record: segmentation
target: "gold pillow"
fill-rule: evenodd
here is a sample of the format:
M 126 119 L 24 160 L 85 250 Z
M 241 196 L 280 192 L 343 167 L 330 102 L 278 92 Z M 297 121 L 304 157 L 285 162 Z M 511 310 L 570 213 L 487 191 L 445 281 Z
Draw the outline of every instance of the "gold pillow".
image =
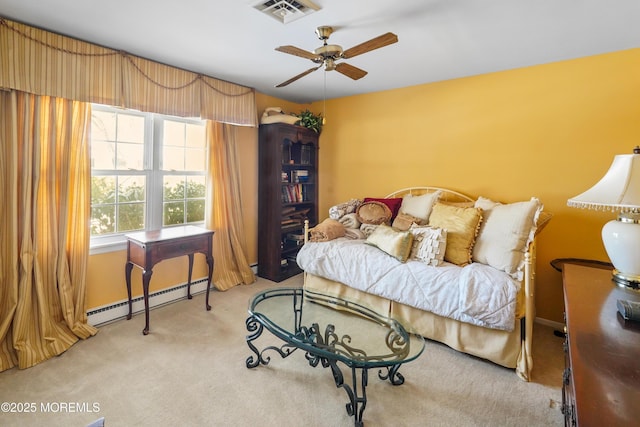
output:
M 412 232 L 406 231 L 395 231 L 392 227 L 382 224 L 376 227 L 376 228 L 366 240 L 365 243 L 375 246 L 395 258 L 401 262 L 405 262 L 411 253 L 413 238 Z
M 466 265 L 472 262 L 472 252 L 475 241 L 482 219 L 482 209 L 473 207 L 465 208 L 436 203 L 433 208 L 429 220 L 429 226 L 444 228 L 447 232 L 447 239 L 444 260 L 462 266 Z
M 424 222 L 422 219 L 416 217 L 403 212 L 400 212 L 393 221 L 392 227 L 398 230 L 403 231 L 409 230 L 414 223 L 420 225 Z
M 368 201 L 363 203 L 357 208 L 356 215 L 359 221 L 364 224 L 388 224 L 392 216 L 392 212 L 386 204 L 376 201 Z

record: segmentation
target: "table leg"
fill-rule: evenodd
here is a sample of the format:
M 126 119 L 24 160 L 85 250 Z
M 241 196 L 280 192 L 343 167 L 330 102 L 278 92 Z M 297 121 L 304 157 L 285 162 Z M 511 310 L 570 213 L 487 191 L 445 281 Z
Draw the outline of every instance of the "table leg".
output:
M 260 351 L 257 348 L 253 343 L 262 333 L 264 328 L 263 324 L 254 316 L 249 316 L 246 320 L 246 326 L 251 335 L 246 335 L 246 342 L 250 349 L 256 356 L 249 356 L 246 360 L 246 368 L 253 368 L 259 365 L 259 364 L 268 365 L 270 361 L 270 356 L 263 356 L 264 353 L 268 351 L 275 351 L 283 358 L 285 358 L 292 354 L 297 348 L 293 345 L 285 342 L 281 347 L 273 346 L 269 346 Z
M 192 277 L 193 262 L 194 258 L 194 254 L 192 253 L 188 255 L 188 261 L 189 259 L 188 268 L 188 282 L 187 287 L 188 293 L 187 298 L 192 300 L 192 296 L 190 290 L 191 283 Z
M 345 389 L 350 401 L 346 405 L 347 414 L 354 417 L 354 423 L 355 427 L 364 427 L 363 414 L 366 407 L 367 400 L 366 393 L 366 387 L 368 383 L 368 372 L 367 368 L 351 366 L 352 376 L 352 385 L 350 386 L 344 382 L 344 378 L 341 370 L 337 365 L 337 360 L 332 359 L 327 360 L 332 372 L 336 387 Z M 360 382 L 360 392 L 358 389 L 358 382 Z M 357 380 L 360 375 L 360 381 Z
M 126 283 L 128 298 L 128 313 L 126 319 L 129 320 L 132 318 L 132 307 L 131 284 L 131 273 L 133 266 L 134 266 L 132 262 L 127 262 L 125 269 L 125 273 Z
M 205 305 L 207 311 L 211 311 L 211 306 L 209 303 L 209 299 L 210 289 L 212 285 L 212 277 L 214 266 L 214 260 L 212 256 L 210 255 L 205 254 L 206 259 L 208 266 L 208 277 L 207 288 Z
M 404 379 L 403 375 L 398 372 L 399 369 L 402 364 L 397 364 L 386 368 L 387 370 L 387 374 L 384 374 L 382 370 L 379 371 L 378 375 L 381 380 L 389 380 L 392 385 L 401 385 L 404 383 Z
M 145 309 L 145 327 L 143 330 L 143 335 L 147 335 L 149 332 L 149 286 L 152 273 L 151 269 L 143 271 L 142 282 L 143 280 L 143 293 Z

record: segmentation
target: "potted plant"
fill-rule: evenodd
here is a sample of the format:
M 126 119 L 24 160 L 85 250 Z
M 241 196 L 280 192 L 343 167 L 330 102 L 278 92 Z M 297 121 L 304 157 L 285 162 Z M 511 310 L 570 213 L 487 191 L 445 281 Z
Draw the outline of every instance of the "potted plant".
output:
M 322 130 L 323 120 L 321 113 L 317 115 L 310 111 L 311 110 L 306 109 L 297 115 L 299 117 L 299 121 L 295 124 L 305 127 L 314 131 L 319 134 Z

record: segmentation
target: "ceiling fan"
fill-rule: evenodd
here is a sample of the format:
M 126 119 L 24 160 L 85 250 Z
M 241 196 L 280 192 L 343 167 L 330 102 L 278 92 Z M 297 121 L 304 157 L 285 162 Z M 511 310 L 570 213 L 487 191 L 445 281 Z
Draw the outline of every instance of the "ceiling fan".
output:
M 323 41 L 323 45 L 311 52 L 289 45 L 278 47 L 274 50 L 308 59 L 319 65 L 309 69 L 276 86 L 277 87 L 283 87 L 299 79 L 324 66 L 326 71 L 330 71 L 335 70 L 352 79 L 357 80 L 365 76 L 368 72 L 344 62 L 336 63 L 339 59 L 349 59 L 365 53 L 397 42 L 399 38 L 395 34 L 388 32 L 365 42 L 343 51 L 342 46 L 326 43 L 330 36 L 334 30 L 331 26 L 320 26 L 315 31 L 319 39 Z

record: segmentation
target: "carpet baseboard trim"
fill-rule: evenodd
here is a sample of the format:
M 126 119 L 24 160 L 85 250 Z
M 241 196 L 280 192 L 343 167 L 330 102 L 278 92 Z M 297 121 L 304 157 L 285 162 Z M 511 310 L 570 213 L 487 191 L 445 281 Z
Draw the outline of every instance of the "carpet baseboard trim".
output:
M 128 300 L 126 299 L 100 307 L 93 308 L 87 311 L 88 323 L 93 326 L 101 326 L 126 317 L 128 313 Z M 187 282 L 175 286 L 154 292 L 149 294 L 149 308 L 151 309 L 187 298 Z M 196 280 L 192 280 L 191 289 L 192 296 L 206 291 L 207 283 L 207 278 L 203 278 Z M 139 313 L 144 311 L 144 297 L 141 295 L 132 299 L 132 310 L 133 314 Z

